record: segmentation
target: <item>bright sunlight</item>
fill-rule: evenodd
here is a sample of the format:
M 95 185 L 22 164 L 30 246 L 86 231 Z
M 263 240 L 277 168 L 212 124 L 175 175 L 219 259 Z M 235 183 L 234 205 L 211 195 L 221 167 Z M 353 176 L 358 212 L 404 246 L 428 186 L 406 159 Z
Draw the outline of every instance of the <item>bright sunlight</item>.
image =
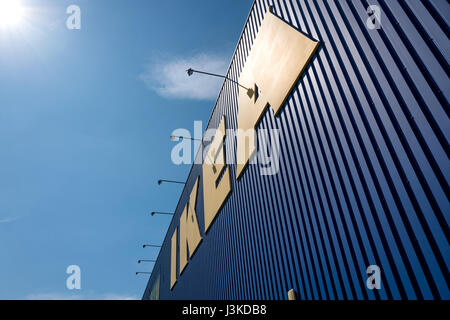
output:
M 13 27 L 18 25 L 22 20 L 24 13 L 24 9 L 19 0 L 0 0 L 0 27 Z

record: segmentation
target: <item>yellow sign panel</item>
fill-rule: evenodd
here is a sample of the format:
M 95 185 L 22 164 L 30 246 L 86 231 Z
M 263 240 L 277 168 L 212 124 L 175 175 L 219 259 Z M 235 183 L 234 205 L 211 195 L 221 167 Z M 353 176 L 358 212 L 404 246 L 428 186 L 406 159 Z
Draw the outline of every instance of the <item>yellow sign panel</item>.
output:
M 319 42 L 310 39 L 270 12 L 265 16 L 239 78 L 239 83 L 245 86 L 255 88 L 255 95 L 250 99 L 245 89 L 239 88 L 238 109 L 237 156 L 237 178 L 241 175 L 256 149 L 256 143 L 255 128 L 266 108 L 270 105 L 274 111 L 274 116 L 278 115 L 288 96 L 302 74 L 319 45 Z
M 254 88 L 254 95 L 250 97 L 247 90 L 240 88 L 238 101 L 239 105 L 238 116 L 237 147 L 237 178 L 241 175 L 256 149 L 256 143 L 255 128 L 266 108 L 270 105 L 273 109 L 275 116 L 279 113 L 285 101 L 320 44 L 308 38 L 281 20 L 269 11 L 265 17 L 251 50 L 239 79 L 239 83 L 245 86 Z M 203 162 L 202 168 L 204 200 L 204 228 L 206 233 L 231 192 L 231 172 L 225 161 L 225 143 L 226 131 L 225 118 L 223 115 Z M 199 178 L 197 178 L 188 202 L 181 215 L 179 225 L 174 231 L 171 241 L 171 258 L 170 289 L 177 283 L 177 275 L 182 273 L 202 239 L 195 209 L 199 183 Z M 177 253 L 178 239 L 179 241 L 179 269 L 177 270 Z M 179 228 L 179 239 L 176 236 Z
M 205 232 L 206 232 L 231 191 L 231 177 L 229 168 L 225 163 L 225 149 L 224 142 L 226 134 L 225 117 L 223 117 L 208 150 L 206 158 L 202 166 L 203 176 L 204 202 L 204 212 Z M 181 215 L 178 228 L 175 228 L 171 241 L 171 274 L 170 278 L 171 284 L 171 290 L 177 282 L 177 274 L 181 275 L 188 263 L 194 253 L 202 240 L 196 212 L 196 207 L 199 183 L 199 177 L 198 177 L 191 192 L 189 199 Z M 177 262 L 177 243 L 178 245 L 177 232 L 179 228 L 179 268 L 178 273 L 176 268 Z

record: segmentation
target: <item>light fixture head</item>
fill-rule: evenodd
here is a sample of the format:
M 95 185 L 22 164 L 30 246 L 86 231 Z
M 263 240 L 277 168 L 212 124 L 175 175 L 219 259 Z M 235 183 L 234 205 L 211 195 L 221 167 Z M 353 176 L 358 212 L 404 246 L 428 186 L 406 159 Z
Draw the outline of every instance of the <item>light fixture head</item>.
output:
M 194 72 L 195 71 L 191 68 L 190 67 L 187 71 L 186 69 L 188 76 L 191 76 Z
M 249 88 L 247 91 L 247 96 L 248 94 L 249 98 L 252 98 L 254 94 L 255 93 L 253 89 Z
M 160 178 L 160 180 L 158 180 L 158 185 L 161 185 L 162 181 L 163 182 Z
M 151 216 L 154 216 L 155 214 L 155 212 L 151 212 Z

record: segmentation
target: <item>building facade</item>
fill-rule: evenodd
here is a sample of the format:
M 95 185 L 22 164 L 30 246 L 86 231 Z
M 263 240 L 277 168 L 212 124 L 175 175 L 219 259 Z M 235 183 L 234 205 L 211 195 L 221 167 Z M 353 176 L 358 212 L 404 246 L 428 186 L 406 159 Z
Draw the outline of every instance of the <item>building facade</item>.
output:
M 255 0 L 226 75 L 239 83 L 246 82 L 249 66 L 253 65 L 251 73 L 273 66 L 274 60 L 265 62 L 260 56 L 272 50 L 271 43 L 288 33 L 299 39 L 299 46 L 293 46 L 287 34 L 286 52 L 303 51 L 297 55 L 303 59 L 294 77 L 281 87 L 279 78 L 287 79 L 289 62 L 277 72 L 272 69 L 269 77 L 257 79 L 250 83 L 255 95 L 252 102 L 271 94 L 269 86 L 285 90 L 278 106 L 263 107 L 256 123 L 257 132 L 276 132 L 278 161 L 274 174 L 263 173 L 267 163 L 236 164 L 239 146 L 232 132 L 240 127 L 245 96 L 241 88 L 231 81 L 224 81 L 208 125 L 209 129 L 221 129 L 209 145 L 216 145 L 215 153 L 199 153 L 191 170 L 142 299 L 287 299 L 289 290 L 294 290 L 298 299 L 449 299 L 449 225 L 450 207 L 448 134 L 450 130 L 448 97 L 450 92 L 449 73 L 449 4 L 443 0 L 404 1 L 380 0 L 325 1 L 293 0 Z M 208 166 L 202 165 L 204 155 L 227 160 Z M 258 134 L 257 152 L 266 148 Z M 276 26 L 264 27 L 270 14 Z M 307 43 L 311 44 L 311 50 L 303 52 Z

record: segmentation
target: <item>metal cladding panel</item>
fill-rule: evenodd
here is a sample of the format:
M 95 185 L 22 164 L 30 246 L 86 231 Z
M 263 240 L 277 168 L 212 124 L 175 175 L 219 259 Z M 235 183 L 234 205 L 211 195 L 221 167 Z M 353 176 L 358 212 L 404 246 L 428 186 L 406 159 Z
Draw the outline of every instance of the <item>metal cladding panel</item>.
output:
M 228 77 L 238 80 L 263 18 L 271 4 L 276 15 L 300 31 L 321 42 L 320 47 L 289 97 L 279 116 L 275 117 L 270 109 L 263 116 L 258 129 L 280 129 L 280 172 L 271 176 L 260 175 L 260 165 L 250 165 L 238 181 L 235 176 L 235 165 L 231 164 L 232 192 L 194 255 L 171 291 L 170 288 L 170 240 L 197 177 L 202 175 L 201 166 L 193 166 L 143 298 L 147 297 L 160 274 L 160 299 L 287 299 L 287 292 L 294 288 L 299 299 L 449 299 L 449 176 L 449 60 L 449 4 L 445 1 L 354 1 L 255 0 L 228 70 Z M 227 80 L 223 85 L 207 128 L 216 128 L 224 114 L 228 128 L 237 128 L 237 86 Z M 378 265 L 381 270 L 381 290 L 369 290 L 366 286 L 368 265 Z M 377 5 L 381 10 L 381 29 L 370 30 L 366 25 L 368 5 Z M 197 211 L 200 227 L 203 231 L 203 187 L 200 183 Z M 234 155 L 235 143 L 228 138 L 226 148 L 229 161 Z

